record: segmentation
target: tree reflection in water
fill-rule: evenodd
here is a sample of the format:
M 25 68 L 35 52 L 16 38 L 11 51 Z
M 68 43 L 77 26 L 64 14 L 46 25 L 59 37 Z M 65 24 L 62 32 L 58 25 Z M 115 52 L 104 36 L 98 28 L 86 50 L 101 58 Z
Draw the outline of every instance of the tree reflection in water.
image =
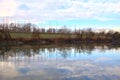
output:
M 37 56 L 37 59 L 48 59 L 53 57 L 54 58 L 69 58 L 71 56 L 76 56 L 76 54 L 82 55 L 80 54 L 86 54 L 91 55 L 92 53 L 92 51 L 96 50 L 94 49 L 99 49 L 99 51 L 105 52 L 106 50 L 115 49 L 116 49 L 116 50 L 120 48 L 120 46 L 116 45 L 106 44 L 100 44 L 93 43 L 89 44 L 72 44 L 68 45 L 70 44 L 60 45 L 41 45 L 43 46 L 39 45 L 30 45 L 14 46 L 8 46 L 0 47 L 0 60 L 3 61 L 9 61 L 11 58 L 11 60 L 14 59 L 19 61 L 20 60 L 30 61 L 28 59 L 36 60 L 35 59 Z M 72 54 L 73 53 L 75 54 Z

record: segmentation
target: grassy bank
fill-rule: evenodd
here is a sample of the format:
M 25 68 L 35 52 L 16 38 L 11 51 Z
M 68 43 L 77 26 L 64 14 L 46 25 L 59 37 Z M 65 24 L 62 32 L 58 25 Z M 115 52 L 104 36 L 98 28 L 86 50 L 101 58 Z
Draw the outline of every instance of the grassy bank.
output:
M 41 33 L 27 32 L 10 32 L 11 39 L 27 39 L 25 40 L 29 39 L 27 40 L 34 39 L 55 39 L 64 38 L 64 39 L 68 38 L 72 38 L 73 39 L 77 37 L 77 35 L 73 34 L 64 34 L 60 33 L 62 34 L 58 33 Z
M 116 43 L 120 43 L 120 32 L 112 31 L 105 32 L 105 31 L 96 32 L 94 31 L 90 28 L 83 30 L 77 29 L 79 30 L 74 29 L 76 30 L 70 30 L 66 28 L 57 29 L 53 28 L 46 29 L 42 28 L 38 28 L 30 24 L 0 24 L 0 43 L 1 45 L 3 40 L 4 41 L 8 43 L 11 41 L 11 43 L 16 43 L 14 44 L 20 43 L 18 44 L 24 43 L 28 43 L 32 44 L 37 43 L 43 44 L 50 43 L 76 43 L 87 42 L 85 43 L 90 42 L 105 42 Z

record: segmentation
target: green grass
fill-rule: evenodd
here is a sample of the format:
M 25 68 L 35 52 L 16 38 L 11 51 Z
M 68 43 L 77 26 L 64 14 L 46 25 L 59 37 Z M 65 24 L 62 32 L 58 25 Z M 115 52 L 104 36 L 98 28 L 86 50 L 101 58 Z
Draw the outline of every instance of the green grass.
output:
M 83 35 L 78 37 L 76 34 L 71 34 L 57 33 L 39 33 L 25 32 L 11 32 L 9 33 L 11 37 L 11 39 L 16 40 L 22 40 L 20 39 L 25 40 L 39 39 L 52 39 L 50 40 L 54 39 L 58 39 L 56 40 L 63 39 L 75 39 L 79 38 L 81 40 L 86 40 L 89 36 L 85 34 L 81 34 Z M 108 38 L 108 37 L 101 35 L 100 37 L 99 35 L 99 39 L 105 40 L 109 39 Z M 98 35 L 93 35 L 95 36 L 90 36 L 90 39 L 97 40 L 98 38 Z M 1 32 L 0 31 L 0 37 L 2 38 L 6 36 Z M 110 39 L 110 36 L 109 38 Z
M 24 33 L 14 32 L 10 32 L 10 35 L 12 39 L 31 39 L 32 37 L 32 33 Z
M 49 34 L 45 33 L 47 34 L 40 34 L 40 37 L 43 38 L 51 39 L 58 38 L 75 38 L 77 36 L 75 35 L 71 34 L 73 35 L 67 34 Z
M 38 37 L 42 39 L 42 38 L 45 39 L 49 39 L 62 38 L 76 38 L 76 35 L 72 34 L 73 35 L 67 34 L 63 34 L 49 33 L 39 33 L 39 36 L 37 36 L 38 39 Z M 35 35 L 29 32 L 24 32 L 26 33 L 21 32 L 23 33 L 17 32 L 10 32 L 10 35 L 12 39 L 31 39 L 36 36 L 33 36 Z

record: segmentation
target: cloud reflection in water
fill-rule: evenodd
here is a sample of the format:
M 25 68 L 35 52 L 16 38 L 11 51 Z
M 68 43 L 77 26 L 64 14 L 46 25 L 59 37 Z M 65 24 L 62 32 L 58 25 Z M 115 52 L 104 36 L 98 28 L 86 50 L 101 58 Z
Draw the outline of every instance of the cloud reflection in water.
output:
M 51 61 L 36 62 L 32 62 L 26 65 L 25 61 L 24 63 L 23 61 L 22 64 L 17 65 L 13 62 L 9 63 L 10 62 L 1 62 L 2 65 L 0 65 L 1 69 L 0 70 L 0 79 L 3 80 L 31 80 L 35 79 L 35 80 L 39 79 L 46 80 L 76 80 L 80 79 L 87 80 L 108 80 L 116 80 L 120 79 L 120 65 L 113 65 L 109 66 L 97 63 L 93 62 L 95 61 L 83 60 L 53 60 Z
M 120 58 L 119 51 L 117 50 L 108 50 L 104 52 L 100 52 L 96 49 L 93 49 L 93 50 L 90 55 L 86 54 L 81 54 L 77 52 L 75 52 L 76 50 L 72 46 L 72 51 L 70 51 L 69 47 L 67 51 L 67 49 L 60 49 L 60 51 L 56 48 L 54 48 L 58 50 L 54 51 L 46 49 L 42 51 L 36 50 L 33 51 L 37 53 L 38 54 L 33 54 L 32 50 L 30 49 L 26 50 L 28 49 L 23 50 L 23 53 L 21 49 L 18 53 L 17 51 L 20 49 L 16 50 L 12 50 L 5 53 L 5 54 L 9 54 L 9 57 L 8 55 L 6 56 L 0 55 L 0 80 L 119 80 L 120 78 L 120 66 L 119 62 L 120 62 L 119 56 Z M 66 56 L 66 58 L 64 57 L 60 57 L 60 55 L 56 53 L 60 52 L 61 51 L 62 56 Z M 62 54 L 65 52 L 65 51 L 69 53 Z M 15 55 L 15 56 L 13 55 L 14 53 Z M 52 54 L 54 55 L 51 55 Z

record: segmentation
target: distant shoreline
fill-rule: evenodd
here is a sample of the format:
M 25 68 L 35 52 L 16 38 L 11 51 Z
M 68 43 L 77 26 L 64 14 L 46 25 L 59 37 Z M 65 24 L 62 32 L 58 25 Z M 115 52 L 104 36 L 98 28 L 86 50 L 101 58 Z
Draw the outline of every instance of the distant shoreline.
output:
M 12 45 L 25 44 L 54 44 L 69 43 L 67 44 L 76 43 L 89 43 L 93 42 L 98 43 L 109 43 L 120 44 L 120 32 L 114 31 L 110 31 L 112 30 L 105 32 L 106 31 L 96 32 L 90 28 L 83 30 L 77 29 L 79 30 L 74 29 L 76 30 L 71 30 L 67 28 L 63 27 L 65 28 L 58 29 L 52 28 L 47 29 L 43 28 L 38 28 L 30 23 L 24 24 L 16 24 L 12 23 L 10 24 L 0 24 L 0 45 L 4 44 L 9 45 L 10 43 L 10 45 L 14 44 Z

